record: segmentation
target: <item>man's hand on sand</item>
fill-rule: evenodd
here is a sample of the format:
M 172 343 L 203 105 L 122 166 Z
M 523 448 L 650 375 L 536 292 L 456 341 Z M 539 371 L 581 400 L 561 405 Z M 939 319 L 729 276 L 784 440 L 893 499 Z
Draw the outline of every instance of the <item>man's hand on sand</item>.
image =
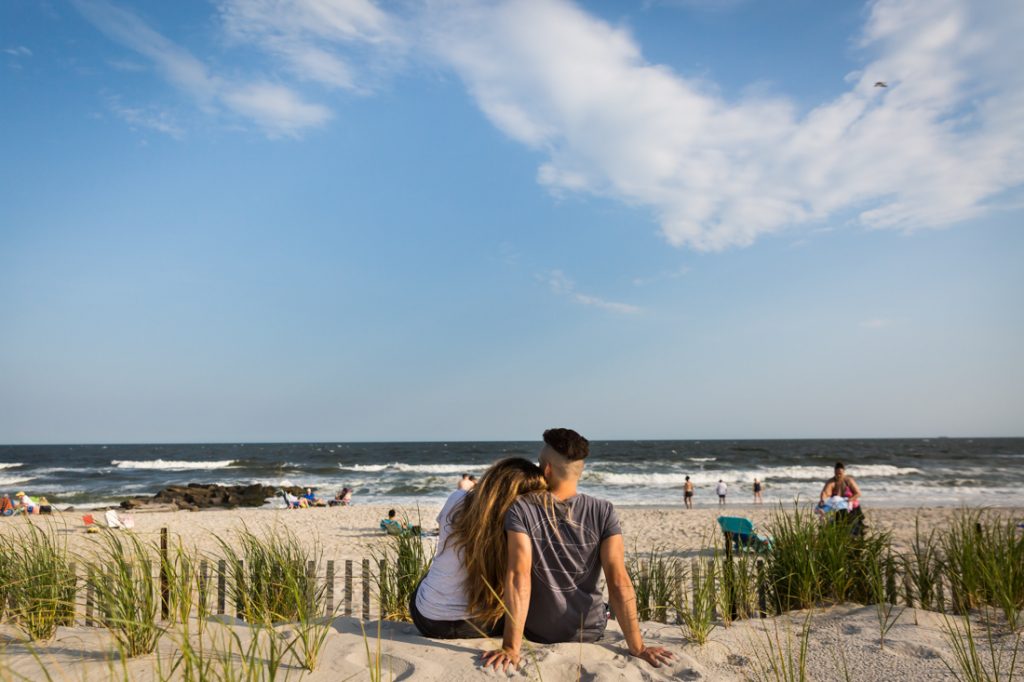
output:
M 521 661 L 520 653 L 505 649 L 483 652 L 481 656 L 484 668 L 492 667 L 496 670 L 508 671 L 510 667 L 516 670 L 519 666 Z
M 655 668 L 661 667 L 662 664 L 666 664 L 671 662 L 674 656 L 670 651 L 663 647 L 646 647 L 638 653 L 632 655 L 645 661 Z

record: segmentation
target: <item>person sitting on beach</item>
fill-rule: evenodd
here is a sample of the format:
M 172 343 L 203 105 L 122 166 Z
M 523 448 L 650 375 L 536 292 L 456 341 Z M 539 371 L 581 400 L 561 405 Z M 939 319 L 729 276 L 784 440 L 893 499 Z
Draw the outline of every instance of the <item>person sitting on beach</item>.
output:
M 380 529 L 392 535 L 399 535 L 406 529 L 406 525 L 396 519 L 397 514 L 396 510 L 392 509 L 388 511 L 388 518 L 380 520 Z
M 285 489 L 282 493 L 288 509 L 308 508 L 308 501 L 304 497 L 300 498 L 295 496 Z
M 726 503 L 726 499 L 728 487 L 724 480 L 720 479 L 716 487 L 716 492 L 718 496 L 719 500 L 719 505 L 723 507 Z
M 470 490 L 455 490 L 449 497 L 437 518 L 439 529 L 437 552 L 426 575 L 410 599 L 410 612 L 417 629 L 425 636 L 439 639 L 484 637 L 501 634 L 504 610 L 498 596 L 506 572 L 507 542 L 504 526 L 505 513 L 519 496 L 542 492 L 547 488 L 541 469 L 523 458 L 508 458 L 493 464 L 483 475 L 479 484 Z
M 625 552 L 619 521 L 611 503 L 578 492 L 577 487 L 589 449 L 588 441 L 572 429 L 556 428 L 545 431 L 539 460 L 549 491 L 517 498 L 505 515 L 504 527 L 507 535 L 507 566 L 502 584 L 506 614 L 501 649 L 483 653 L 483 665 L 505 670 L 520 665 L 523 637 L 538 643 L 594 642 L 603 636 L 607 621 L 603 594 L 598 584 L 603 570 L 612 610 L 620 626 L 630 654 L 658 667 L 674 658 L 664 647 L 645 647 L 638 621 L 634 588 L 625 565 Z
M 14 507 L 10 499 L 9 495 L 5 493 L 0 499 L 0 516 L 11 516 L 14 512 Z
M 38 505 L 27 495 L 23 491 L 18 491 L 15 496 L 18 499 L 21 510 L 27 514 L 33 514 L 38 513 Z
M 348 506 L 351 504 L 352 492 L 348 487 L 344 487 L 340 492 L 336 494 L 334 500 L 329 501 L 329 506 Z
M 837 461 L 834 466 L 834 474 L 824 485 L 819 496 L 819 506 L 824 507 L 829 498 L 838 497 L 846 499 L 848 512 L 859 508 L 861 494 L 859 488 L 853 478 L 845 475 L 845 466 L 841 461 Z
M 689 476 L 686 476 L 684 486 L 684 504 L 686 509 L 692 509 L 693 505 L 694 485 Z
M 306 489 L 306 493 L 303 497 L 307 502 L 309 506 L 326 506 L 326 504 L 321 498 L 317 497 L 311 488 L 307 487 Z

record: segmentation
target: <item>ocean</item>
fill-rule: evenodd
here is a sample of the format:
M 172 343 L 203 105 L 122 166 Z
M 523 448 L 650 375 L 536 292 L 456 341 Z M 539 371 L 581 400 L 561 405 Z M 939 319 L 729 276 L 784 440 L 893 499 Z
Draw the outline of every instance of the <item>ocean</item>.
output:
M 1024 438 L 925 439 L 593 441 L 580 489 L 622 505 L 679 505 L 685 476 L 691 476 L 697 487 L 697 500 L 714 501 L 713 486 L 720 478 L 729 485 L 731 502 L 750 503 L 753 478 L 763 481 L 765 503 L 815 500 L 836 459 L 844 461 L 861 488 L 865 506 L 983 505 L 992 506 L 1024 505 Z M 436 443 L 357 443 L 62 445 L 0 446 L 0 492 L 44 495 L 52 502 L 88 507 L 115 503 L 127 497 L 150 495 L 171 484 L 202 483 L 312 486 L 329 497 L 344 486 L 355 488 L 354 503 L 413 504 L 418 501 L 443 501 L 463 472 L 479 475 L 494 460 L 515 455 L 535 461 L 540 442 L 440 442 Z

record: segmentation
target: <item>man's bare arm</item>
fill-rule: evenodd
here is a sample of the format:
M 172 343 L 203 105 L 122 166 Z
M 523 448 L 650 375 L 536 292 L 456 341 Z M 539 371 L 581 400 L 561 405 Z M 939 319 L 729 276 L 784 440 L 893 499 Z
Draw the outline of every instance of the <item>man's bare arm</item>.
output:
M 505 670 L 519 665 L 525 622 L 528 614 L 531 592 L 532 546 L 529 537 L 523 533 L 507 530 L 508 557 L 507 568 L 503 592 L 504 605 L 506 609 L 502 650 L 486 652 L 483 656 L 484 665 Z
M 674 658 L 672 653 L 661 647 L 646 647 L 643 642 L 638 620 L 635 594 L 633 586 L 625 566 L 624 545 L 622 535 L 613 535 L 603 540 L 600 550 L 601 560 L 612 609 L 624 635 L 630 654 L 643 659 L 656 668 Z

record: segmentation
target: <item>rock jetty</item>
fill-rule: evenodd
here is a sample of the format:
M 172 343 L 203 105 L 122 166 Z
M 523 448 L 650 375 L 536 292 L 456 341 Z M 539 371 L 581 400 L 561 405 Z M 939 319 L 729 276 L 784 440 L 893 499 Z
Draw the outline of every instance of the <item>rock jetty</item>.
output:
M 194 511 L 202 509 L 218 508 L 261 507 L 280 490 L 285 490 L 296 496 L 306 493 L 303 488 L 294 486 L 281 488 L 258 484 L 226 486 L 222 485 L 191 483 L 187 485 L 176 485 L 165 488 L 151 497 L 127 499 L 120 503 L 122 508 L 132 510 L 143 510 L 147 507 L 172 505 L 178 509 Z

